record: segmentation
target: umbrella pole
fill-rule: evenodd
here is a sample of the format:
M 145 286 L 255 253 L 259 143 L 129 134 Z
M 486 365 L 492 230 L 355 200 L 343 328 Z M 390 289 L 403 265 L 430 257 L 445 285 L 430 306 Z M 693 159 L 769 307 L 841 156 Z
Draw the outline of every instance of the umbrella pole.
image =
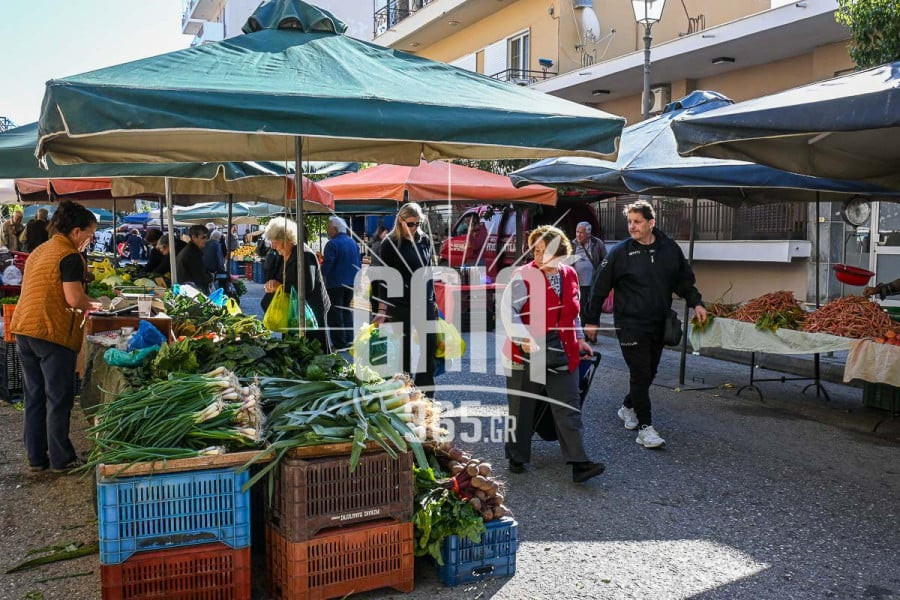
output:
M 170 277 L 173 285 L 177 281 L 176 274 L 176 249 L 174 231 L 173 202 L 172 195 L 172 183 L 170 177 L 165 177 L 164 182 L 167 218 L 169 247 Z
M 816 309 L 820 308 L 820 212 L 820 195 L 818 191 L 816 193 L 816 203 L 815 242 L 816 246 L 815 261 L 816 261 L 815 268 L 816 273 L 815 280 L 815 293 Z M 821 392 L 820 375 L 820 354 L 814 354 L 814 372 L 816 392 L 818 398 Z
M 685 381 L 687 342 L 689 308 L 685 300 L 683 315 L 684 328 L 679 368 L 679 384 L 684 385 Z M 692 200 L 688 261 L 692 267 L 694 253 L 696 221 L 697 217 L 698 200 L 695 196 Z
M 297 280 L 298 314 L 298 333 L 302 337 L 305 327 L 305 290 L 303 274 L 305 263 L 305 238 L 303 228 L 304 214 L 303 210 L 302 163 L 302 137 L 298 135 L 295 139 L 295 174 L 297 245 Z
M 117 225 L 116 202 L 116 198 L 113 196 L 112 226 L 113 230 L 112 234 L 113 240 L 113 246 L 116 247 L 116 237 Z M 114 263 L 118 264 L 117 258 L 118 258 L 116 251 L 114 254 Z
M 232 262 L 230 245 L 230 241 L 233 217 L 233 194 L 228 194 L 228 212 L 227 219 L 226 242 L 226 249 L 227 253 L 226 262 L 226 273 L 229 281 L 230 281 L 232 269 L 231 270 Z

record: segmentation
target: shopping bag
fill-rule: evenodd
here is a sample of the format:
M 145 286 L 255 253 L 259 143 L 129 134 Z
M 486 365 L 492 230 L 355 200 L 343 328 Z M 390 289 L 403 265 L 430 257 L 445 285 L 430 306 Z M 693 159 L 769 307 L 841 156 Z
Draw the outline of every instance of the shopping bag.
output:
M 287 325 L 288 329 L 298 329 L 299 323 L 299 316 L 298 295 L 296 289 L 292 287 L 290 294 L 288 316 Z
M 155 353 L 159 351 L 160 346 L 156 345 L 131 352 L 122 351 L 115 348 L 109 348 L 103 355 L 105 361 L 111 366 L 126 367 L 132 368 L 139 366 Z
M 165 335 L 157 328 L 147 320 L 140 320 L 137 331 L 132 335 L 128 343 L 128 351 L 138 350 L 155 346 L 160 346 L 167 342 Z
M 233 298 L 228 297 L 226 301 L 225 306 L 228 313 L 233 316 L 240 315 L 243 313 L 238 302 Z
M 369 363 L 374 366 L 386 364 L 388 356 L 388 339 L 381 336 L 377 325 L 373 324 L 362 325 L 350 349 L 350 354 L 355 357 L 364 354 L 363 349 L 368 344 L 369 352 Z
M 615 291 L 611 290 L 601 306 L 602 313 L 612 314 L 614 309 L 614 292 Z
M 217 306 L 221 307 L 225 305 L 226 301 L 225 291 L 221 288 L 216 288 L 208 297 L 208 301 L 212 303 Z
M 288 327 L 288 321 L 290 306 L 290 298 L 282 286 L 276 290 L 268 307 L 264 315 L 263 322 L 264 326 L 272 331 L 285 331 Z
M 438 328 L 437 341 L 435 354 L 435 358 L 456 359 L 460 358 L 464 355 L 466 347 L 465 342 L 457 329 L 451 324 L 442 318 L 438 318 Z
M 109 259 L 103 259 L 105 260 L 93 264 L 94 281 L 100 282 L 107 277 L 116 275 L 115 269 Z

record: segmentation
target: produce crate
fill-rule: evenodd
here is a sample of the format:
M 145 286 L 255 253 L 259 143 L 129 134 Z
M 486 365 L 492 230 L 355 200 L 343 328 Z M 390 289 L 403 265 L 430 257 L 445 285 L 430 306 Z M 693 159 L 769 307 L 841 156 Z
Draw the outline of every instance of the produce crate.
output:
M 391 587 L 402 592 L 411 592 L 414 587 L 414 555 L 413 524 L 409 523 L 363 524 L 334 533 L 318 536 L 309 541 L 290 543 L 271 527 L 266 528 L 266 570 L 269 593 L 276 600 L 298 600 L 336 598 L 384 587 Z
M 401 453 L 396 460 L 382 452 L 371 454 L 363 454 L 355 471 L 351 473 L 349 467 L 349 456 L 322 458 L 308 460 L 286 457 L 281 461 L 275 483 L 271 506 L 266 504 L 267 520 L 288 542 L 306 541 L 326 529 L 388 518 L 401 522 L 412 520 L 413 510 L 412 453 Z
M 5 366 L 0 371 L 0 387 L 5 394 L 7 399 L 11 398 L 13 392 L 23 391 L 24 383 L 22 367 L 20 358 L 16 343 L 12 342 L 0 341 L 0 350 L 2 350 L 2 361 Z
M 482 536 L 480 543 L 473 543 L 466 538 L 462 539 L 455 535 L 445 538 L 440 552 L 445 565 L 437 567 L 439 579 L 448 587 L 493 578 L 515 575 L 517 543 L 517 522 L 509 516 L 486 523 L 486 531 Z
M 250 505 L 249 492 L 242 492 L 241 487 L 250 479 L 247 470 L 240 474 L 229 468 L 199 471 L 132 477 L 104 481 L 98 476 L 97 488 L 99 527 L 100 557 L 102 564 L 119 564 L 137 552 L 217 542 L 222 542 L 235 550 L 250 546 Z
M 243 262 L 243 277 L 248 280 L 254 280 L 254 271 L 253 262 Z
M 863 402 L 864 406 L 889 411 L 895 414 L 900 413 L 900 388 L 884 384 L 873 383 L 865 382 L 863 390 Z
M 7 342 L 15 342 L 15 336 L 11 331 L 11 325 L 12 319 L 16 306 L 15 304 L 4 304 L 3 307 L 4 331 L 4 340 Z
M 231 267 L 230 274 L 235 275 L 241 275 L 243 268 L 243 262 L 239 261 L 234 258 L 232 258 L 230 263 Z
M 152 551 L 138 554 L 123 563 L 115 565 L 101 565 L 102 600 L 145 600 L 155 599 L 178 600 L 251 600 L 251 569 L 249 548 L 234 550 L 222 544 L 215 543 L 191 547 Z
M 264 267 L 262 262 L 254 262 L 253 273 L 253 282 L 260 284 L 264 284 L 266 280 Z

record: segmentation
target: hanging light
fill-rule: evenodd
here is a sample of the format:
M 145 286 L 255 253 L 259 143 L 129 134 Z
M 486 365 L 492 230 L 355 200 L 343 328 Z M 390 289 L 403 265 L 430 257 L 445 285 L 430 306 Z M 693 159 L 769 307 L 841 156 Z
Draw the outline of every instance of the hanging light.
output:
M 632 0 L 633 9 L 636 22 L 645 25 L 651 25 L 660 22 L 666 0 Z

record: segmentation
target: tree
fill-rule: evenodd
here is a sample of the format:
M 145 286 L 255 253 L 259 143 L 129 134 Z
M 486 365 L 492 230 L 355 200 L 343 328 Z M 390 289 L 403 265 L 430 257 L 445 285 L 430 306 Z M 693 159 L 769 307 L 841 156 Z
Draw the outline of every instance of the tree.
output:
M 900 0 L 838 0 L 839 7 L 835 15 L 837 22 L 847 26 L 851 32 L 851 40 L 849 51 L 851 57 L 859 68 L 867 68 L 900 60 Z

